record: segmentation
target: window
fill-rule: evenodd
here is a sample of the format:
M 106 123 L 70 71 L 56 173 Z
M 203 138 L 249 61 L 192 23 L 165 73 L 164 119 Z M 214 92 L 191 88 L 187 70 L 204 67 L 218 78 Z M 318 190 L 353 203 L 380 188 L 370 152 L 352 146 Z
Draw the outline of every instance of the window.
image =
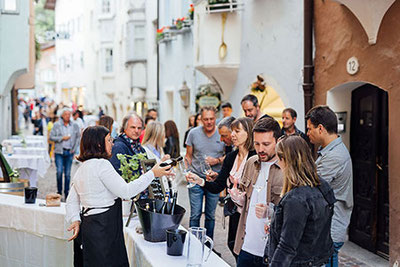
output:
M 106 73 L 110 73 L 113 72 L 113 49 L 111 48 L 106 48 L 105 51 L 105 69 L 104 69 Z
M 111 13 L 111 4 L 110 0 L 102 0 L 102 14 L 107 14 Z
M 146 59 L 146 29 L 144 21 L 129 21 L 126 26 L 127 36 L 127 52 L 126 57 L 127 55 L 127 61 L 133 61 L 142 60 Z
M 3 4 L 1 8 L 3 10 L 1 10 L 2 12 L 0 13 L 11 14 L 17 14 L 19 13 L 18 8 L 18 0 L 3 0 Z

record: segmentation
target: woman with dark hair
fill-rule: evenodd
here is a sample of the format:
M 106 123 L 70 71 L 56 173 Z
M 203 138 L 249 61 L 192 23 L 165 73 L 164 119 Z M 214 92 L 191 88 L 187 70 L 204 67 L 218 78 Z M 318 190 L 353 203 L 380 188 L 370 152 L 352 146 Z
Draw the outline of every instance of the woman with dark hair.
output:
M 276 147 L 276 153 L 279 159 L 279 164 L 283 170 L 284 176 L 283 187 L 281 195 L 282 197 L 279 203 L 275 208 L 274 216 L 271 223 L 270 230 L 270 238 L 265 250 L 265 256 L 270 264 L 270 266 L 320 266 L 327 263 L 334 250 L 333 243 L 330 233 L 334 204 L 336 200 L 333 192 L 328 183 L 318 177 L 315 163 L 308 145 L 304 139 L 299 136 L 287 136 L 280 140 Z
M 112 133 L 113 127 L 114 119 L 111 117 L 107 115 L 102 115 L 99 120 L 99 124 L 97 125 L 102 126 L 103 126 L 107 128 L 111 134 L 111 131 Z
M 197 117 L 201 115 L 199 114 L 195 114 L 197 115 L 192 115 L 189 117 L 188 124 L 188 128 L 185 133 L 184 135 L 183 146 L 184 147 L 186 148 L 186 141 L 189 133 L 192 128 L 193 130 L 193 128 L 198 126 L 196 122 L 197 121 L 196 118 L 199 118 Z
M 253 145 L 253 135 L 252 131 L 254 123 L 252 119 L 245 117 L 239 118 L 233 121 L 231 125 L 232 133 L 231 135 L 233 144 L 235 146 L 235 150 L 227 154 L 225 158 L 220 172 L 218 173 L 213 172 L 208 176 L 206 181 L 193 173 L 188 173 L 187 178 L 188 182 L 197 184 L 203 187 L 212 193 L 219 193 L 226 188 L 232 188 L 235 183 L 239 184 L 239 180 L 242 175 L 247 159 L 256 154 Z M 231 209 L 232 213 L 229 220 L 228 241 L 228 246 L 235 258 L 238 256 L 233 252 L 237 229 L 240 217 L 240 213 Z
M 128 199 L 138 194 L 147 188 L 155 177 L 160 177 L 164 175 L 170 175 L 169 167 L 161 167 L 157 164 L 149 171 L 130 183 L 126 183 L 122 177 L 118 174 L 108 160 L 111 156 L 112 140 L 108 129 L 102 126 L 94 126 L 84 129 L 80 145 L 80 154 L 77 159 L 82 162 L 73 179 L 70 192 L 67 199 L 66 208 L 66 221 L 72 222 L 67 231 L 73 231 L 73 236 L 68 240 L 78 239 L 74 244 L 74 258 L 75 266 L 129 266 L 123 235 L 122 215 L 121 198 Z
M 169 120 L 164 123 L 165 130 L 166 144 L 165 142 L 164 152 L 165 154 L 169 154 L 171 158 L 176 158 L 180 156 L 179 135 L 175 122 L 171 120 Z

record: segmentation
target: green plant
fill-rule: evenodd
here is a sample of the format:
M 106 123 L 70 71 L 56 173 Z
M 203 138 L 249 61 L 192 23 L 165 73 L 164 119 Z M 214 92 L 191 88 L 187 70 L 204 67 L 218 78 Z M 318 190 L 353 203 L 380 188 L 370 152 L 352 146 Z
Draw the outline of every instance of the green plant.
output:
M 140 161 L 143 160 L 147 159 L 145 153 L 137 153 L 139 154 L 131 155 L 117 154 L 118 161 L 119 159 L 121 163 L 120 169 L 119 169 L 122 173 L 121 177 L 122 176 L 126 182 L 129 182 L 134 180 L 140 177 Z

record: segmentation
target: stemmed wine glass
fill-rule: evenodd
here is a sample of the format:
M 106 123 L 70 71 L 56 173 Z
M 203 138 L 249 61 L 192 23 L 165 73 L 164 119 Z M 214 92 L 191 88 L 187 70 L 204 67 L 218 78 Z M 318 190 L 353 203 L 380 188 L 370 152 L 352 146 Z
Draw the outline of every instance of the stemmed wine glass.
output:
M 202 173 L 206 175 L 207 176 L 211 174 L 212 170 L 212 169 L 209 163 L 205 161 L 203 161 L 201 165 Z
M 254 190 L 256 190 L 257 194 L 257 203 L 261 203 L 264 202 L 265 204 L 265 200 L 261 200 L 260 202 L 260 196 L 261 190 L 262 192 L 265 187 L 265 183 L 264 185 L 257 185 L 257 184 L 253 186 Z
M 265 227 L 266 228 L 270 229 L 270 226 L 274 212 L 274 205 L 271 201 L 270 203 L 267 203 L 266 218 L 264 223 Z M 269 235 L 269 230 L 263 238 L 266 241 L 268 241 Z
M 188 173 L 190 173 L 189 165 L 190 167 L 190 165 L 188 161 L 186 160 L 188 159 L 186 159 L 182 160 L 179 164 L 179 167 L 181 172 L 185 178 Z M 188 182 L 187 187 L 187 188 L 191 188 L 195 186 L 197 184 Z

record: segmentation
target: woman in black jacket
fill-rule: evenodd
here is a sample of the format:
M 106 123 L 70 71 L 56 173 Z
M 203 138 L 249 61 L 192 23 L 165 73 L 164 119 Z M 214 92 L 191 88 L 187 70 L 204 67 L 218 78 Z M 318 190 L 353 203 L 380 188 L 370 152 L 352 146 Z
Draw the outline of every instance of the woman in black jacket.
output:
M 180 154 L 179 135 L 176 124 L 171 120 L 169 120 L 164 123 L 166 140 L 164 151 L 165 154 L 169 154 L 171 158 L 177 158 L 181 155 Z
M 320 266 L 326 264 L 333 252 L 333 243 L 330 233 L 331 223 L 335 199 L 333 191 L 327 182 L 318 177 L 315 164 L 310 150 L 306 142 L 300 136 L 289 136 L 282 139 L 276 146 L 276 150 L 280 165 L 284 173 L 284 180 L 282 192 L 282 198 L 278 205 L 276 206 L 270 229 L 270 238 L 265 250 L 266 261 L 269 262 L 271 267 L 276 266 Z
M 203 187 L 211 193 L 219 193 L 226 188 L 231 188 L 235 182 L 238 183 L 243 171 L 245 163 L 248 158 L 256 154 L 253 147 L 253 136 L 252 131 L 254 123 L 252 119 L 244 117 L 246 118 L 239 118 L 233 121 L 230 127 L 232 131 L 231 135 L 233 144 L 236 148 L 235 150 L 227 154 L 223 162 L 222 168 L 219 173 L 213 173 L 209 176 L 207 176 L 207 180 L 213 180 L 211 176 L 216 180 L 212 181 L 206 181 L 193 173 L 188 174 L 187 177 L 188 182 L 195 183 Z M 233 251 L 240 214 L 241 213 L 236 212 L 230 216 L 228 234 L 228 246 L 235 258 L 238 256 Z

